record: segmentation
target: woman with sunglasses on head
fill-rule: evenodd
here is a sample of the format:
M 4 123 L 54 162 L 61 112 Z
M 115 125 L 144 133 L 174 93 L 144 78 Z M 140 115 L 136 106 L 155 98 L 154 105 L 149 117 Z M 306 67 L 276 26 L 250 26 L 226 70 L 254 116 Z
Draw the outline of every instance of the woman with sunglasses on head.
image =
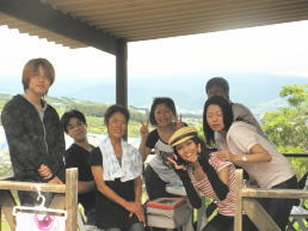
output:
M 177 196 L 166 191 L 166 186 L 177 186 L 181 185 L 181 181 L 167 159 L 173 152 L 172 148 L 168 145 L 168 141 L 172 134 L 182 125 L 181 121 L 176 121 L 177 115 L 174 102 L 171 98 L 165 97 L 159 97 L 154 99 L 151 108 L 149 118 L 150 124 L 156 128 L 149 133 L 148 124 L 142 124 L 140 129 L 141 139 L 139 150 L 143 157 L 144 162 L 152 150 L 154 150 L 155 155 L 151 160 L 145 169 L 144 176 L 147 193 L 150 200 L 156 199 L 160 197 L 172 197 Z

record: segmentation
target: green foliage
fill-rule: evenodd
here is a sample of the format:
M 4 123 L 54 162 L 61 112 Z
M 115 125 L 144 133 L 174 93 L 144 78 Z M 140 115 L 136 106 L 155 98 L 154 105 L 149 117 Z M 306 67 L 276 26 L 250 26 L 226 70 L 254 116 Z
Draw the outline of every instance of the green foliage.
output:
M 88 127 L 88 131 L 89 133 L 100 134 L 107 134 L 106 127 L 104 126 L 103 117 L 88 116 L 86 116 Z
M 2 177 L 13 176 L 12 167 L 10 163 L 6 164 L 0 164 L 0 177 Z
M 78 110 L 83 112 L 86 116 L 99 117 L 103 117 L 109 105 L 97 103 L 89 102 L 78 102 L 74 101 L 76 102 L 72 102 L 69 104 L 65 104 L 65 111 L 68 111 L 74 109 L 78 109 Z
M 10 161 L 9 152 L 7 148 L 5 149 L 3 149 L 0 154 L 1 159 L 0 166 L 0 177 L 6 177 L 13 176 L 13 171 L 12 166 Z
M 199 125 L 195 125 L 193 126 L 197 129 L 198 133 L 198 137 L 205 143 L 206 143 L 206 137 L 205 137 L 203 132 L 203 128 L 202 124 L 197 124 Z
M 280 96 L 283 97 L 288 97 L 288 101 L 290 105 L 294 107 L 298 107 L 304 104 L 307 106 L 308 100 L 308 94 L 307 89 L 308 85 L 307 84 L 303 85 L 299 85 L 293 84 L 295 85 L 288 85 L 284 86 L 280 92 Z
M 288 158 L 289 161 L 296 171 L 297 178 L 300 179 L 301 179 L 303 175 L 307 172 L 308 160 L 308 158 L 299 157 L 293 158 L 295 157 L 290 157 L 292 158 Z
M 131 107 L 129 107 L 130 111 L 130 117 L 131 117 L 130 121 L 133 121 L 138 123 L 139 124 L 139 128 L 140 126 L 142 121 L 146 121 L 148 117 L 148 115 L 141 113 L 135 109 Z
M 140 133 L 139 135 L 139 132 L 141 126 L 140 122 L 132 121 L 130 121 L 128 127 L 128 137 L 139 137 Z
M 308 117 L 307 109 L 308 107 L 308 85 L 286 85 L 281 89 L 280 94 L 281 97 L 287 97 L 288 102 L 288 106 L 279 108 L 276 112 L 269 112 L 264 115 L 263 120 L 263 128 L 268 135 L 271 140 L 278 146 L 280 152 L 287 153 L 307 153 L 308 149 L 308 123 L 307 125 Z

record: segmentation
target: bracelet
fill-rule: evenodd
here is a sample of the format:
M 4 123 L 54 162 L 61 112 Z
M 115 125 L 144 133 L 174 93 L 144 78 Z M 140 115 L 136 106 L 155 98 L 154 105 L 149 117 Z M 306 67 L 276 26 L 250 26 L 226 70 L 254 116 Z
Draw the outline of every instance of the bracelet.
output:
M 245 155 L 241 157 L 241 158 L 243 162 L 247 162 L 248 160 L 247 156 Z

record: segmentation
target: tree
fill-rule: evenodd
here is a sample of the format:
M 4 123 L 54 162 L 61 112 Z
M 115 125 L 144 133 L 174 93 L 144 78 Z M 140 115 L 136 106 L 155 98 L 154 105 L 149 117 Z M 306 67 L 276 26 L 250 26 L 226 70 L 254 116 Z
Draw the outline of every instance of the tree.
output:
M 308 149 L 308 123 L 308 85 L 286 85 L 281 89 L 280 94 L 281 97 L 287 97 L 288 106 L 282 107 L 274 112 L 269 112 L 265 114 L 262 120 L 263 122 L 263 128 L 268 135 L 271 140 L 276 144 L 281 152 L 298 153 L 303 152 L 307 153 Z

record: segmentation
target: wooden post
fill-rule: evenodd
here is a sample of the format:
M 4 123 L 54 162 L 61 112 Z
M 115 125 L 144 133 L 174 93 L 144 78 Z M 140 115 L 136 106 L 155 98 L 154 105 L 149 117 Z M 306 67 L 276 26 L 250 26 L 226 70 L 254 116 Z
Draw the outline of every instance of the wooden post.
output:
M 250 219 L 256 226 L 258 230 L 267 231 L 282 231 L 272 218 L 261 205 L 260 205 L 256 199 L 252 198 L 247 198 L 243 197 L 243 206 L 244 210 Z
M 9 190 L 0 190 L 0 207 L 2 207 L 3 213 L 5 216 L 11 230 L 15 230 L 16 226 L 16 222 L 12 213 L 13 212 L 13 208 L 16 204 L 14 199 L 12 195 Z
M 195 230 L 200 231 L 201 231 L 201 227 L 202 229 L 203 227 L 207 222 L 207 216 L 205 221 L 205 217 L 206 207 L 205 201 L 205 197 L 203 196 L 201 197 L 202 203 L 201 208 L 198 209 L 197 216 L 197 229 Z
M 116 43 L 116 103 L 121 105 L 125 107 L 128 107 L 127 96 L 128 98 L 128 85 L 127 80 L 128 82 L 127 71 L 127 42 L 122 39 L 118 39 Z M 123 137 L 126 141 L 127 139 L 127 129 Z
M 127 107 L 127 56 L 127 43 L 125 40 L 119 39 L 116 44 L 117 44 L 116 51 L 116 103 L 121 105 Z
M 78 182 L 78 169 L 76 168 L 69 168 L 71 169 L 66 169 L 66 185 L 65 198 L 65 202 L 67 213 L 66 231 L 76 231 L 77 229 L 77 210 L 78 198 L 77 200 L 78 192 L 78 188 L 77 190 Z
M 234 230 L 238 231 L 242 231 L 242 196 L 243 178 L 243 170 L 241 169 L 237 169 L 235 172 L 235 176 L 236 194 L 236 205 L 234 223 Z

